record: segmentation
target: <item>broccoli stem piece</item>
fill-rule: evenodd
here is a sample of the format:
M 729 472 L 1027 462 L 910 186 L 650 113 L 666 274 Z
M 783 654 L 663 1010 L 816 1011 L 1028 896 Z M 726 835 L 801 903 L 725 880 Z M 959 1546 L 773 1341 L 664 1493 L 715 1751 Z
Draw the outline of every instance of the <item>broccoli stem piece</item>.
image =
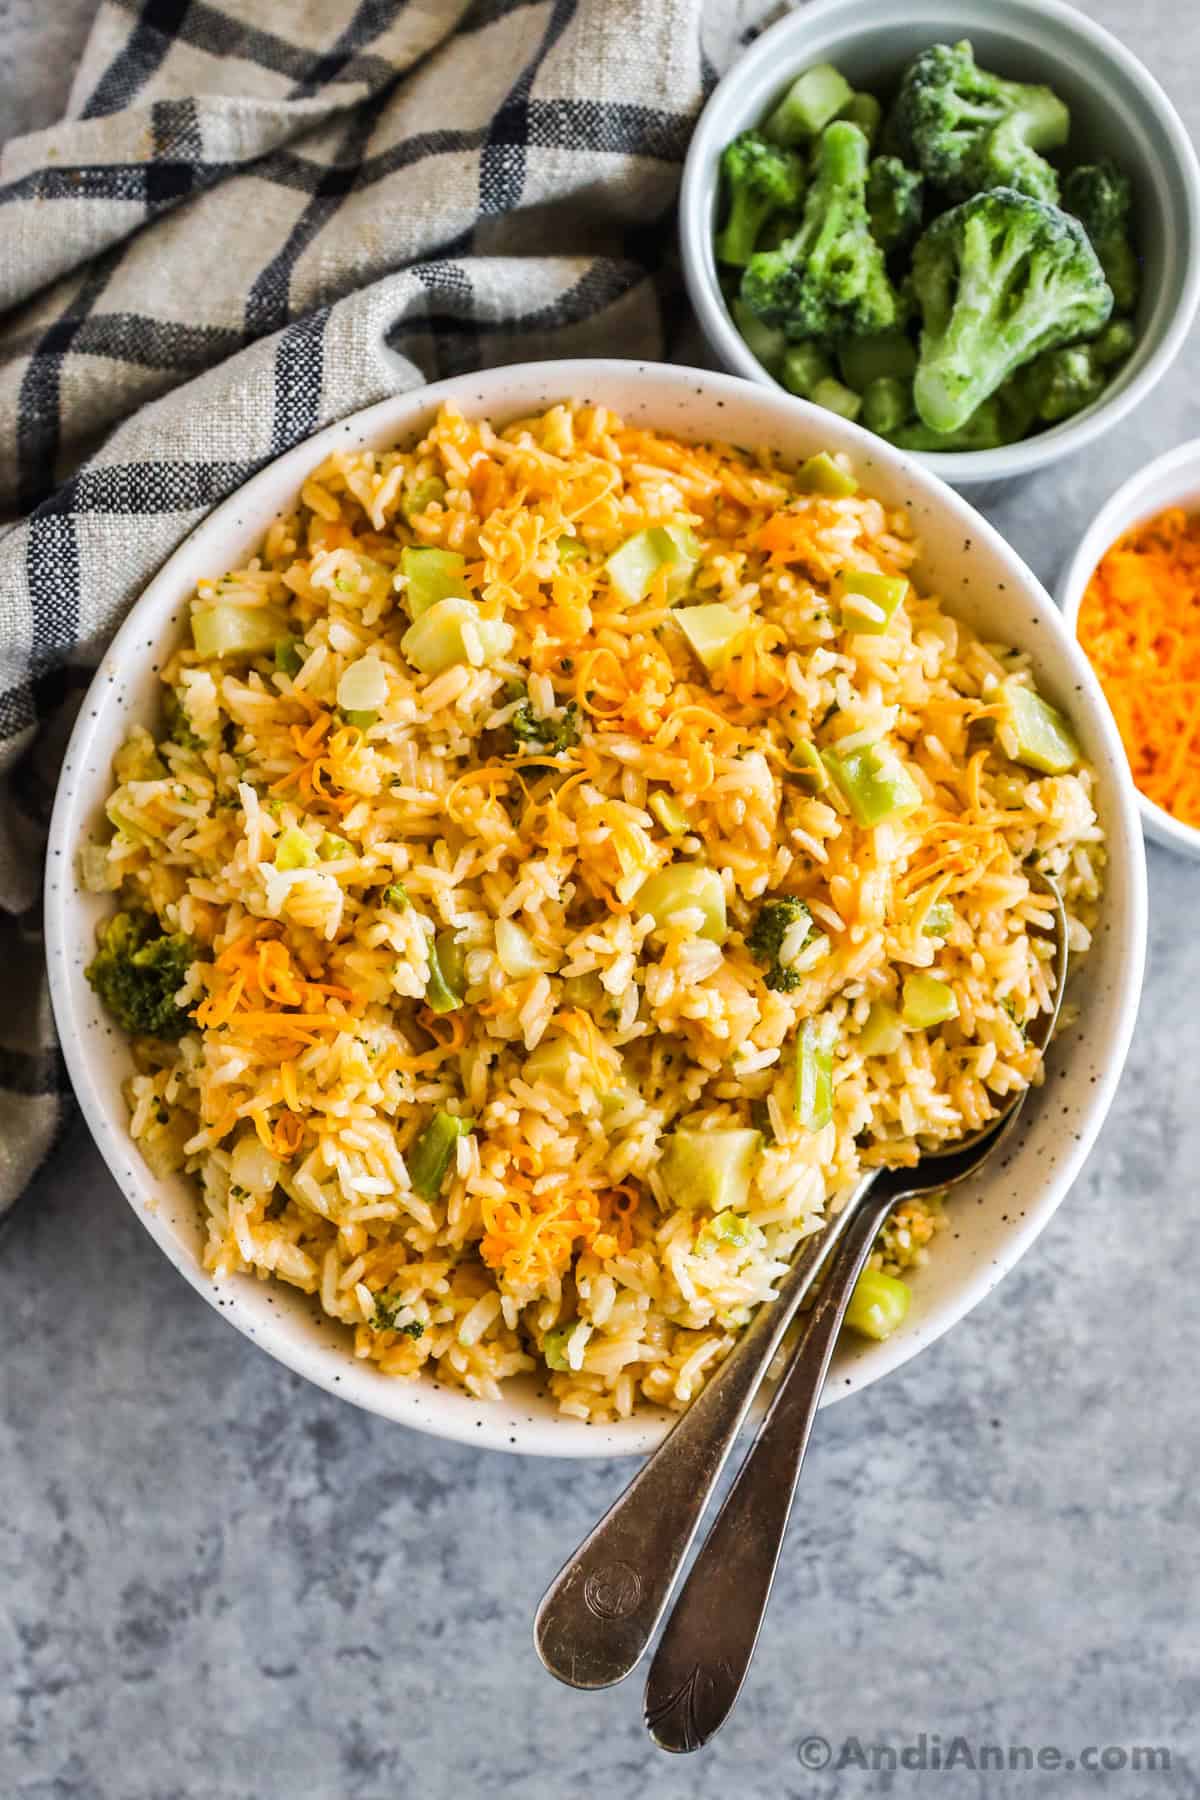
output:
M 943 435 L 961 430 L 979 406 L 1016 368 L 1044 350 L 1100 330 L 1112 309 L 1112 292 L 1080 222 L 1055 207 L 1003 188 L 979 194 L 935 220 L 915 247 L 912 282 L 924 319 L 914 393 L 916 409 L 924 426 Z
M 868 335 L 893 329 L 897 321 L 899 303 L 886 271 L 883 253 L 871 233 L 865 195 L 868 159 L 866 137 L 856 125 L 838 120 L 824 131 L 819 141 L 813 179 L 806 196 L 801 228 L 777 249 L 754 254 L 742 279 L 741 298 L 759 319 L 784 328 L 793 340 L 825 340 L 847 335 Z
M 952 45 L 936 44 L 917 56 L 905 71 L 886 137 L 932 182 L 957 199 L 997 186 L 1006 186 L 1051 203 L 1057 199 L 1057 174 L 1040 153 L 1065 144 L 1071 119 L 1068 110 L 1049 87 L 1013 82 L 977 66 L 969 40 Z
M 1108 160 L 1097 164 L 1080 165 L 1066 176 L 1063 188 L 1063 207 L 1081 221 L 1095 249 L 1114 296 L 1115 311 L 1120 315 L 1134 312 L 1140 291 L 1140 266 L 1130 238 L 1132 195 L 1130 179 Z
M 867 138 L 869 146 L 873 146 L 882 122 L 882 106 L 873 94 L 858 91 L 841 110 L 839 116 L 858 126 Z
M 834 376 L 832 360 L 820 346 L 808 342 L 789 346 L 784 355 L 782 365 L 782 382 L 790 391 L 804 398 L 811 398 L 817 384 Z
M 770 143 L 757 131 L 746 131 L 733 140 L 722 153 L 721 170 L 728 206 L 725 224 L 714 245 L 720 262 L 741 267 L 749 262 L 766 221 L 778 210 L 798 207 L 805 188 L 805 169 L 799 155 Z
M 818 381 L 813 387 L 810 398 L 816 404 L 852 422 L 857 420 L 862 408 L 862 399 L 856 392 L 832 376 Z
M 838 70 L 829 63 L 814 65 L 795 79 L 782 99 L 770 114 L 763 128 L 766 138 L 776 144 L 786 146 L 804 145 L 819 135 L 829 123 L 855 99 L 854 91 Z
M 862 393 L 862 423 L 877 434 L 886 435 L 902 427 L 912 413 L 912 383 L 895 376 L 881 376 L 869 383 Z

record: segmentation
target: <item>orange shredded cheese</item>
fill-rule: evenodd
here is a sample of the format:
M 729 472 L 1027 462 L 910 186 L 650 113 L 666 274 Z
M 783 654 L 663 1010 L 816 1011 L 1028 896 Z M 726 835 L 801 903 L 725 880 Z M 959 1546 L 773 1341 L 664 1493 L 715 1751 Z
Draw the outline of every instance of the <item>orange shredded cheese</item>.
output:
M 1131 530 L 1109 549 L 1092 575 L 1077 620 L 1079 639 L 1099 677 L 1125 745 L 1135 783 L 1149 799 L 1186 824 L 1200 827 L 1200 516 L 1173 507 Z

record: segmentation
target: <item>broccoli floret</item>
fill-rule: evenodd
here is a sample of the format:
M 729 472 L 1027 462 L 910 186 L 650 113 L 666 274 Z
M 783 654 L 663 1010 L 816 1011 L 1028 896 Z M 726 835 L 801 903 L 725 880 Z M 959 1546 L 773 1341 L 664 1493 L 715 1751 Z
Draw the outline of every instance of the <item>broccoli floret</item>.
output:
M 402 1326 L 396 1324 L 396 1315 L 407 1303 L 397 1294 L 380 1293 L 376 1295 L 371 1325 L 374 1330 L 394 1330 L 415 1340 L 423 1337 L 425 1326 L 420 1320 L 413 1320 Z
M 1136 306 L 1140 288 L 1140 267 L 1129 236 L 1132 195 L 1130 179 L 1108 161 L 1078 166 L 1065 177 L 1062 206 L 1080 220 L 1094 247 L 1114 296 L 1115 309 L 1118 314 L 1131 314 Z
M 509 721 L 515 745 L 536 752 L 557 755 L 579 742 L 578 707 L 574 701 L 569 702 L 561 719 L 551 720 L 540 718 L 534 712 L 530 701 L 526 699 L 518 707 Z
M 721 159 L 721 169 L 729 204 L 725 226 L 716 239 L 716 253 L 721 262 L 744 267 L 754 253 L 761 231 L 772 213 L 799 206 L 805 187 L 804 161 L 793 151 L 772 145 L 757 131 L 745 131 L 726 146 Z
M 955 45 L 936 44 L 916 57 L 905 72 L 897 99 L 890 139 L 899 143 L 930 181 L 958 199 L 995 186 L 1007 186 L 1049 202 L 1057 200 L 1057 174 L 1039 152 L 1058 147 L 1066 142 L 1070 123 L 1068 109 L 1049 88 L 1007 80 L 976 66 L 971 44 L 964 40 Z
M 880 156 L 870 163 L 866 188 L 866 202 L 872 229 L 877 242 L 887 254 L 909 243 L 918 233 L 921 222 L 924 179 L 920 172 L 909 168 L 895 156 Z
M 836 120 L 819 139 L 814 177 L 806 198 L 801 228 L 777 249 L 755 253 L 743 277 L 741 295 L 752 312 L 769 323 L 782 325 L 793 339 L 825 339 L 845 335 L 866 335 L 891 329 L 897 320 L 897 298 L 886 271 L 882 249 L 872 236 L 865 195 L 868 158 L 866 137 L 856 125 Z
M 746 941 L 747 947 L 756 960 L 766 966 L 765 985 L 773 990 L 787 992 L 796 989 L 803 979 L 802 974 L 792 967 L 783 965 L 779 958 L 784 938 L 795 925 L 803 923 L 806 927 L 812 923 L 810 909 L 803 901 L 793 897 L 781 897 L 765 901 L 759 910 Z
M 192 728 L 178 693 L 173 687 L 167 687 L 164 693 L 164 716 L 169 740 L 185 749 L 200 750 L 204 748 L 204 741 Z
M 1002 187 L 975 197 L 938 217 L 919 240 L 913 256 L 913 284 L 924 320 L 913 396 L 921 421 L 937 433 L 961 430 L 978 406 L 1017 368 L 1042 351 L 1101 330 L 1112 309 L 1112 294 L 1096 255 L 1080 223 L 1062 210 Z
M 189 1027 L 191 1009 L 178 1006 L 174 996 L 183 985 L 197 953 L 195 944 L 182 934 L 164 934 L 153 916 L 120 911 L 99 927 L 96 954 L 84 973 L 119 1026 L 131 1035 L 176 1039 Z

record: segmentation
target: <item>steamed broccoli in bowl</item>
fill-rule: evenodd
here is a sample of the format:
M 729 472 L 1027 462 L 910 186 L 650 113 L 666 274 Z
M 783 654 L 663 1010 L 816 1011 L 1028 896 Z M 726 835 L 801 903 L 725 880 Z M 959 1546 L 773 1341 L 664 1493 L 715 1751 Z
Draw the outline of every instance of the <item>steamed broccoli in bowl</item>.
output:
M 1070 129 L 1070 111 L 1050 87 L 980 68 L 969 42 L 930 45 L 904 69 L 880 129 L 884 97 L 858 93 L 828 64 L 795 77 L 759 132 L 741 133 L 722 159 L 726 215 L 715 245 L 736 328 L 768 373 L 791 390 L 912 450 L 992 449 L 1054 426 L 1099 400 L 1137 345 L 1132 315 L 1140 283 L 1129 179 L 1109 161 L 1073 164 L 1063 155 Z

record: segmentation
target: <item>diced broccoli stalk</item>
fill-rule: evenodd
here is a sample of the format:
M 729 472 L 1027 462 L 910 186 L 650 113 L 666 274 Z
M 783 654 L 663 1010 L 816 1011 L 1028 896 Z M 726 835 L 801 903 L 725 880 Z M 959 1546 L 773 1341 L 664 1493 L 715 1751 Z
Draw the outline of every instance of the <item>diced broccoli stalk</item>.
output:
M 1100 330 L 1109 318 L 1113 297 L 1093 248 L 1079 222 L 1060 210 L 1006 188 L 980 194 L 940 216 L 922 236 L 914 251 L 913 282 L 924 319 L 913 397 L 922 423 L 941 434 L 957 431 L 1014 370 L 1042 351 Z
M 834 1022 L 827 1018 L 819 1020 L 810 1018 L 804 1021 L 799 1034 L 795 1072 L 795 1109 L 798 1122 L 804 1129 L 815 1132 L 824 1129 L 833 1117 L 833 1082 L 832 1077 Z
M 823 751 L 823 761 L 835 785 L 846 801 L 856 822 L 864 828 L 871 828 L 891 818 L 903 816 L 917 808 L 922 802 L 921 790 L 896 753 L 885 744 L 877 743 L 841 754 L 834 750 Z
M 891 332 L 874 337 L 845 339 L 838 347 L 838 360 L 842 376 L 850 387 L 863 394 L 876 379 L 896 378 L 909 383 L 915 371 L 917 360 L 916 349 L 910 338 L 903 332 Z
M 861 1334 L 879 1341 L 885 1340 L 903 1320 L 909 1308 L 912 1293 L 904 1281 L 868 1267 L 860 1276 L 844 1316 L 844 1323 Z
M 508 654 L 515 637 L 513 627 L 503 620 L 484 616 L 477 605 L 467 598 L 449 596 L 435 602 L 419 613 L 402 638 L 400 648 L 406 660 L 422 673 L 432 676 L 456 664 L 468 663 L 476 667 L 487 666 Z
M 812 402 L 852 422 L 857 419 L 862 407 L 861 397 L 850 388 L 832 376 L 816 382 L 810 396 Z
M 219 601 L 193 604 L 191 615 L 193 643 L 198 656 L 203 659 L 224 659 L 272 654 L 278 641 L 288 635 L 288 619 L 279 608 L 268 606 L 247 607 Z
M 462 554 L 431 546 L 406 546 L 401 553 L 401 571 L 405 578 L 405 598 L 410 617 L 414 622 L 439 601 L 451 597 L 468 597 L 465 582 L 465 558 Z
M 878 244 L 888 254 L 911 243 L 919 232 L 922 216 L 924 177 L 918 170 L 910 169 L 896 156 L 880 156 L 870 162 L 866 186 L 866 204 L 872 230 Z
M 890 126 L 905 160 L 915 163 L 930 181 L 956 199 L 1003 185 L 1052 204 L 1058 197 L 1058 175 L 1040 152 L 1061 147 L 1068 138 L 1070 112 L 1050 88 L 1007 80 L 977 66 L 971 44 L 965 40 L 953 45 L 935 44 L 917 56 L 904 73 Z
M 812 493 L 831 498 L 849 497 L 858 491 L 857 479 L 827 452 L 821 451 L 806 460 L 796 472 L 795 485 L 799 492 Z
M 855 98 L 853 89 L 837 69 L 828 63 L 813 66 L 798 76 L 769 116 L 763 128 L 764 134 L 771 142 L 787 146 L 804 145 L 817 137 Z
M 1114 371 L 1130 357 L 1136 345 L 1136 332 L 1129 319 L 1117 318 L 1112 320 L 1089 346 L 1094 360 L 1098 367 L 1110 372 Z
M 428 948 L 429 972 L 425 994 L 425 1002 L 434 1013 L 441 1014 L 456 1010 L 462 1006 L 466 987 L 463 951 L 451 930 L 439 932 Z
M 902 1021 L 898 1012 L 886 1002 L 878 1001 L 872 1004 L 866 1021 L 856 1040 L 858 1050 L 862 1056 L 890 1055 L 899 1049 L 904 1034 Z
M 757 252 L 745 270 L 740 295 L 759 319 L 785 328 L 792 339 L 824 339 L 892 330 L 898 320 L 898 301 L 885 267 L 884 254 L 872 234 L 866 205 L 867 141 L 860 128 L 846 121 L 837 121 L 824 131 L 819 141 L 813 178 L 806 197 L 801 228 L 777 249 Z
M 473 1119 L 457 1117 L 439 1110 L 420 1133 L 407 1153 L 406 1164 L 413 1189 L 424 1198 L 431 1201 L 438 1198 L 459 1139 L 470 1134 L 473 1127 Z
M 693 532 L 687 526 L 674 525 L 647 528 L 631 537 L 610 556 L 605 565 L 611 581 L 627 601 L 635 604 L 644 597 L 659 569 L 667 568 L 666 586 L 668 600 L 676 598 L 687 588 L 699 558 L 699 544 Z
M 570 1366 L 567 1355 L 567 1341 L 578 1325 L 579 1320 L 572 1320 L 565 1326 L 554 1329 L 546 1333 L 541 1345 L 543 1357 L 548 1367 L 557 1372 L 567 1371 Z
M 804 398 L 811 398 L 818 384 L 833 377 L 833 360 L 819 344 L 804 342 L 789 346 L 782 359 L 781 378 L 784 385 L 792 392 Z
M 723 263 L 745 267 L 754 252 L 764 225 L 774 212 L 798 207 L 807 181 L 802 159 L 794 152 L 767 141 L 761 133 L 751 130 L 742 133 L 724 148 L 721 159 L 721 174 L 727 202 L 726 221 L 715 242 L 716 254 Z
M 519 705 L 509 721 L 515 748 L 558 756 L 579 742 L 579 709 L 576 701 L 569 702 L 561 717 L 553 720 L 541 718 L 534 713 L 531 702 L 527 698 Z
M 816 795 L 828 788 L 830 778 L 819 751 L 811 740 L 799 738 L 793 741 L 788 760 L 789 770 L 807 792 Z
M 878 135 L 882 121 L 882 106 L 873 94 L 857 91 L 840 111 L 839 116 L 858 126 L 867 138 L 869 145 L 873 145 Z
M 289 872 L 314 866 L 318 859 L 317 849 L 312 839 L 300 827 L 289 827 L 280 834 L 275 845 L 274 865 L 280 872 Z
M 749 1198 L 749 1191 L 761 1145 L 759 1132 L 743 1128 L 694 1129 L 679 1127 L 665 1139 L 659 1169 L 665 1192 L 674 1204 L 687 1210 L 707 1209 L 715 1214 L 730 1209 L 743 1213 Z
M 647 803 L 651 812 L 665 831 L 674 836 L 685 835 L 690 829 L 691 822 L 687 811 L 673 795 L 658 789 L 649 795 Z
M 913 410 L 912 381 L 892 376 L 882 376 L 869 383 L 862 395 L 862 422 L 869 429 L 884 436 L 901 429 L 910 418 Z
M 273 652 L 275 668 L 293 679 L 303 666 L 307 653 L 307 648 L 303 639 L 293 636 L 287 636 L 278 640 L 274 645 Z
M 721 667 L 737 639 L 744 634 L 750 622 L 749 614 L 722 602 L 713 602 L 696 606 L 674 609 L 673 615 L 693 652 L 708 671 L 713 672 Z
M 1013 678 L 1001 684 L 1001 694 L 1006 711 L 998 723 L 1002 744 L 1014 761 L 1043 773 L 1057 775 L 1068 773 L 1078 764 L 1082 753 L 1069 721 L 1033 688 Z
M 924 971 L 915 971 L 905 978 L 903 985 L 901 1015 L 904 1024 L 912 1029 L 929 1029 L 958 1017 L 959 1009 L 957 999 L 950 985 Z
M 933 905 L 926 914 L 922 927 L 922 934 L 927 936 L 944 937 L 951 928 L 954 918 L 954 909 L 949 902 L 938 902 Z
M 779 327 L 768 325 L 754 314 L 739 295 L 732 300 L 730 310 L 739 332 L 747 346 L 761 365 L 772 375 L 779 376 L 788 346 L 785 334 Z
M 803 973 L 794 966 L 811 933 L 812 917 L 808 904 L 796 897 L 784 896 L 765 901 L 761 906 L 746 941 L 747 947 L 754 958 L 765 967 L 764 980 L 766 986 L 774 991 L 791 992 L 801 985 Z
M 401 502 L 401 510 L 406 519 L 410 519 L 424 512 L 430 505 L 442 502 L 446 493 L 446 485 L 439 477 L 428 477 L 404 492 Z
M 1093 164 L 1078 165 L 1064 179 L 1062 206 L 1079 219 L 1093 245 L 1114 296 L 1115 311 L 1121 316 L 1134 312 L 1140 291 L 1140 267 L 1130 236 L 1132 190 L 1129 178 L 1108 160 Z
M 98 927 L 96 953 L 84 972 L 100 1000 L 122 1029 L 129 1034 L 171 1040 L 179 1038 L 190 1025 L 190 1009 L 178 1006 L 174 997 L 183 986 L 197 953 L 195 944 L 182 934 L 164 934 L 153 915 L 120 911 Z
M 727 916 L 724 888 L 719 872 L 702 864 L 681 862 L 672 864 L 650 876 L 642 884 L 635 897 L 639 915 L 650 914 L 659 930 L 666 927 L 674 917 L 684 912 L 697 911 L 703 916 L 698 935 L 722 944 L 727 934 Z
M 844 629 L 858 634 L 881 635 L 885 633 L 896 610 L 907 594 L 909 583 L 905 577 L 891 577 L 872 571 L 843 570 L 837 578 L 836 589 L 840 601 L 841 621 Z

